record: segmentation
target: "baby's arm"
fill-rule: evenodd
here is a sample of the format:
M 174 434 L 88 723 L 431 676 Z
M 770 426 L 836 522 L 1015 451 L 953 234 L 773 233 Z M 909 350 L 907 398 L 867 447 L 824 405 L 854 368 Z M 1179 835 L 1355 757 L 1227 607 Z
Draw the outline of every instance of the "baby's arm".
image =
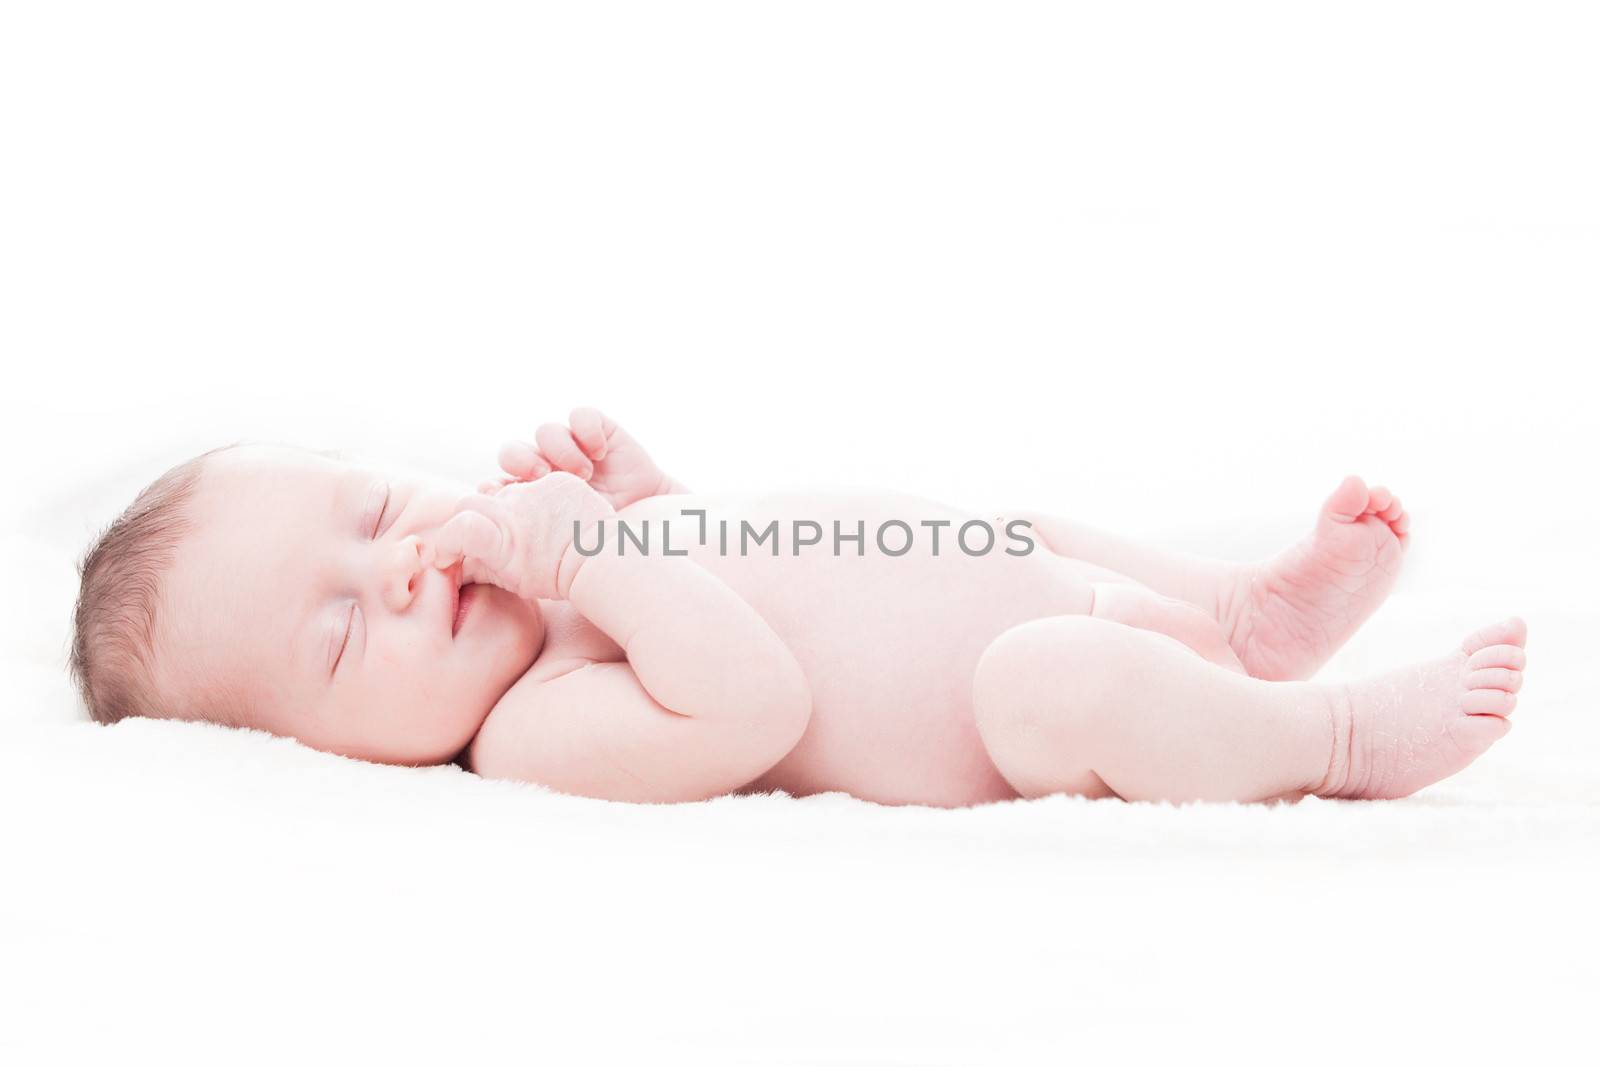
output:
M 627 663 L 600 663 L 587 660 L 537 666 L 499 701 L 472 745 L 470 764 L 483 775 L 537 782 L 565 792 L 616 800 L 669 802 L 701 799 L 725 793 L 753 780 L 787 754 L 804 733 L 812 710 L 809 686 L 797 660 L 762 617 L 727 586 L 686 556 L 581 556 L 572 540 L 572 518 L 582 518 L 585 544 L 594 544 L 593 521 L 615 522 L 585 485 L 562 473 L 513 487 L 476 506 L 497 528 L 466 518 L 454 528 L 475 545 L 447 537 L 438 562 L 474 556 L 478 568 L 525 595 L 564 599 L 625 651 Z
M 581 562 L 567 596 L 579 612 L 626 651 L 627 663 L 578 663 L 549 680 L 524 679 L 502 698 L 472 745 L 471 766 L 484 776 L 533 781 L 564 792 L 607 799 L 650 802 L 690 801 L 727 793 L 756 778 L 789 752 L 804 733 L 812 709 L 809 688 L 793 655 L 751 607 L 699 565 L 678 557 L 600 555 Z

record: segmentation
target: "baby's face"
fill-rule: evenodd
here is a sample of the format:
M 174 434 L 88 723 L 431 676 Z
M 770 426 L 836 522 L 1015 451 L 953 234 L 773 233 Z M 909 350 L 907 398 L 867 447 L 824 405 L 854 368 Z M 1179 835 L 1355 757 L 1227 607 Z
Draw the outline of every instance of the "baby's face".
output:
M 233 698 L 247 725 L 295 738 L 315 748 L 381 762 L 415 764 L 447 762 L 469 742 L 499 698 L 531 665 L 543 642 L 543 623 L 537 607 L 493 586 L 461 586 L 459 567 L 446 571 L 421 566 L 409 536 L 438 527 L 466 490 L 449 484 L 390 476 L 362 466 L 283 448 L 246 446 L 210 458 L 192 503 L 194 528 L 180 549 L 164 590 L 162 621 L 156 637 L 158 683 L 165 692 L 190 693 L 208 688 Z M 456 631 L 458 594 L 470 591 Z

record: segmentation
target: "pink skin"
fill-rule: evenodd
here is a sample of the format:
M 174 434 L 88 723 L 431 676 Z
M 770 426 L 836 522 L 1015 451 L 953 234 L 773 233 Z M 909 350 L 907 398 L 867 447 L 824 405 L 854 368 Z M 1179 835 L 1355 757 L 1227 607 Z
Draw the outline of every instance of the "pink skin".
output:
M 584 795 L 634 801 L 685 801 L 733 791 L 846 792 L 887 803 L 963 804 L 1056 792 L 1144 799 L 1260 800 L 1294 795 L 1400 797 L 1461 769 L 1505 733 L 1522 675 L 1525 628 L 1513 619 L 1472 636 L 1450 657 L 1344 687 L 1285 680 L 1307 677 L 1376 609 L 1393 584 L 1409 526 L 1396 498 L 1352 476 L 1334 490 L 1307 539 L 1263 564 L 1233 564 L 1150 548 L 1055 516 L 1027 515 L 1043 550 L 1028 556 L 727 556 L 701 546 L 680 557 L 576 553 L 571 530 L 647 520 L 669 520 L 687 506 L 724 516 L 972 519 L 931 502 L 881 495 L 694 496 L 663 473 L 614 421 L 587 407 L 500 452 L 505 475 L 473 495 L 414 479 L 394 480 L 394 508 L 376 530 L 375 472 L 285 449 L 244 449 L 215 458 L 196 501 L 196 531 L 172 577 L 160 643 L 168 690 L 233 695 L 239 720 L 335 752 L 386 762 L 433 763 L 465 751 L 474 770 Z M 478 583 L 460 634 L 450 632 L 461 582 Z

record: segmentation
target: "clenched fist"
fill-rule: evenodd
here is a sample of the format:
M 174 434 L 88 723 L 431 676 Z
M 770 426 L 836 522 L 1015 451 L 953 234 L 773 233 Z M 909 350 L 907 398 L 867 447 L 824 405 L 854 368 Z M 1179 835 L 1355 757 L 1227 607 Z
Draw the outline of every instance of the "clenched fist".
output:
M 618 510 L 646 497 L 686 491 L 665 474 L 644 450 L 621 426 L 594 408 L 584 407 L 572 411 L 568 424 L 556 422 L 543 425 L 535 432 L 533 444 L 521 441 L 509 442 L 500 449 L 499 464 L 507 477 L 481 486 L 484 492 L 495 496 L 509 485 L 542 479 L 554 472 L 565 472 L 585 480 L 596 492 Z

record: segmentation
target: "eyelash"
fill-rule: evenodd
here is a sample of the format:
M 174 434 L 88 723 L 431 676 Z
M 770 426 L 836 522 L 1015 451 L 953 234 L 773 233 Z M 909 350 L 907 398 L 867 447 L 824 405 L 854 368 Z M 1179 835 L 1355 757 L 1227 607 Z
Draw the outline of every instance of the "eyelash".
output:
M 336 673 L 349 642 L 353 629 L 353 624 L 355 612 L 355 606 L 353 602 L 347 617 L 347 624 L 332 666 L 330 674 Z
M 389 508 L 392 496 L 392 486 L 385 486 L 384 500 L 377 518 L 374 524 L 371 536 L 376 539 L 383 527 L 383 521 Z
M 336 674 L 353 631 L 354 618 L 356 607 L 352 603 L 339 647 L 334 658 L 330 674 Z M 386 484 L 384 488 L 384 499 L 369 536 L 374 541 L 380 534 L 392 500 L 392 485 Z

